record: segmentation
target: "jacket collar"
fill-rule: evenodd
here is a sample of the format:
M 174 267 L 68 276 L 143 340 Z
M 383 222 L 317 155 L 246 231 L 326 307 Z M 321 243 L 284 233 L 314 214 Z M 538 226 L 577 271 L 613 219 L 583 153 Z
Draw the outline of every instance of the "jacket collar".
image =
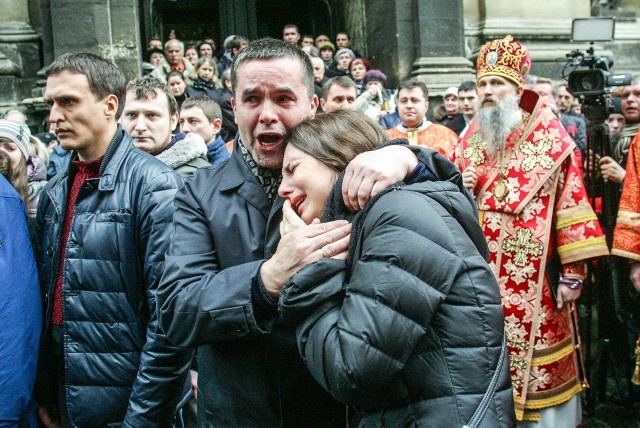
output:
M 118 125 L 114 136 L 105 153 L 103 161 L 100 170 L 100 176 L 98 189 L 101 191 L 111 191 L 115 189 L 116 178 L 125 158 L 126 154 L 133 149 L 133 145 L 131 137 Z

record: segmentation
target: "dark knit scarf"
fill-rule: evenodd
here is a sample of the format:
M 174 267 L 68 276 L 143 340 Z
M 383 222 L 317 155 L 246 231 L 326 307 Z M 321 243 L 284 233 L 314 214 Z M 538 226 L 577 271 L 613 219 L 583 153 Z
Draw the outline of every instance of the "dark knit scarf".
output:
M 613 158 L 624 168 L 626 167 L 626 163 L 629 149 L 631 143 L 636 135 L 640 129 L 640 122 L 635 124 L 631 124 L 624 126 L 620 133 L 616 137 L 617 142 L 615 144 L 613 151 Z
M 275 199 L 282 177 L 280 170 L 273 170 L 265 168 L 259 165 L 248 150 L 244 146 L 241 142 L 238 144 L 243 158 L 249 168 L 256 177 L 264 190 L 268 198 L 271 202 Z
M 194 89 L 201 90 L 215 90 L 215 84 L 211 81 L 208 82 L 201 79 L 197 79 L 192 82 L 192 86 Z

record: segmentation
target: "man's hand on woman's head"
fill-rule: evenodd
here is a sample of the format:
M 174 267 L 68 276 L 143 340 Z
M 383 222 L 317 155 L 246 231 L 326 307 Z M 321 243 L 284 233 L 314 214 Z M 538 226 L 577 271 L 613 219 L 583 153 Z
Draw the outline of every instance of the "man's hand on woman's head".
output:
M 343 199 L 347 208 L 353 212 L 362 210 L 368 201 L 377 194 L 389 186 L 402 180 L 415 169 L 418 164 L 418 160 L 415 154 L 408 148 L 401 145 L 391 145 L 380 149 L 359 154 L 350 162 L 345 171 L 342 188 Z

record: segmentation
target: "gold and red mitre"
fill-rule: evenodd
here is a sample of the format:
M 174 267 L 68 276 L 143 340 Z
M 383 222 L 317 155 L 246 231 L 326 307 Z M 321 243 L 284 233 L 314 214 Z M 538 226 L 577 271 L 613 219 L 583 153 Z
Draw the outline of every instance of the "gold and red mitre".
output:
M 497 39 L 486 43 L 480 50 L 477 62 L 477 80 L 488 75 L 495 75 L 503 77 L 513 82 L 519 86 L 523 86 L 526 78 L 530 71 L 531 65 L 531 58 L 529 52 L 524 46 L 517 42 L 509 34 L 503 39 Z

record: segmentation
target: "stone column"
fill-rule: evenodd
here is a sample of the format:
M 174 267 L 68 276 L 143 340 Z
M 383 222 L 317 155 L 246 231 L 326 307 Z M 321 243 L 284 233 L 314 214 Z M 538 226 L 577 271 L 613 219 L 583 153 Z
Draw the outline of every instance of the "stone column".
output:
M 15 107 L 16 101 L 30 95 L 31 88 L 35 83 L 37 70 L 41 67 L 39 45 L 40 38 L 30 25 L 28 3 L 23 0 L 0 0 L 0 106 Z
M 424 81 L 429 89 L 430 97 L 443 95 L 446 89 L 451 86 L 459 86 L 463 81 L 474 80 L 475 76 L 472 63 L 465 56 L 464 27 L 459 23 L 463 22 L 463 5 L 462 0 L 417 0 L 417 20 L 418 39 L 417 58 L 413 64 L 412 76 Z
M 142 55 L 141 50 L 139 9 L 137 0 L 50 0 L 51 21 L 53 30 L 53 51 L 55 57 L 68 52 L 76 53 L 83 52 L 93 53 L 111 60 L 120 67 L 128 79 L 140 75 Z

